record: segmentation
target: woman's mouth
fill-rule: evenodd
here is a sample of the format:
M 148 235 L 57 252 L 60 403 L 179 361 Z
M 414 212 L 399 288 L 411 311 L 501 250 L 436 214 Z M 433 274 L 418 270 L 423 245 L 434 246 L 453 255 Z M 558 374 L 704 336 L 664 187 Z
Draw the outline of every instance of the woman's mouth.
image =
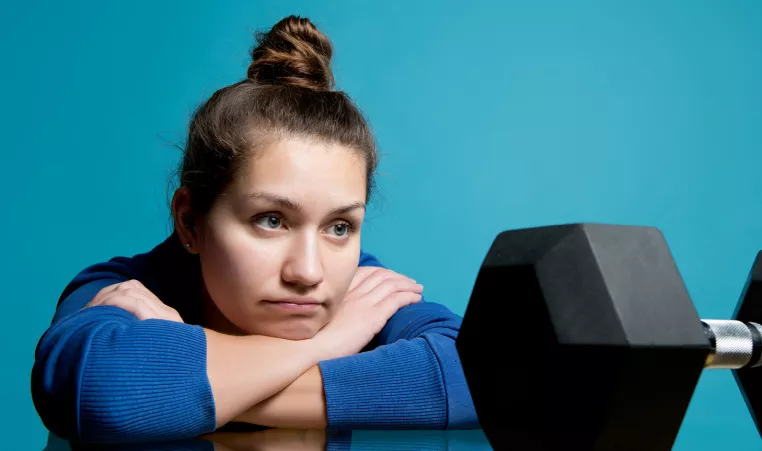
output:
M 312 312 L 322 307 L 322 303 L 314 299 L 302 298 L 296 299 L 270 300 L 262 301 L 266 304 L 276 308 L 292 312 L 301 313 Z

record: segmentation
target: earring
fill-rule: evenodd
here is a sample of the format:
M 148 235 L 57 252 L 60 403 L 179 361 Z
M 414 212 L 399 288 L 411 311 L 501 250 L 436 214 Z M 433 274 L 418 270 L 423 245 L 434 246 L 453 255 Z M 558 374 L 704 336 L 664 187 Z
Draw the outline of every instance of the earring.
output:
M 191 245 L 190 243 L 186 243 L 185 246 L 188 251 L 192 250 L 191 249 Z

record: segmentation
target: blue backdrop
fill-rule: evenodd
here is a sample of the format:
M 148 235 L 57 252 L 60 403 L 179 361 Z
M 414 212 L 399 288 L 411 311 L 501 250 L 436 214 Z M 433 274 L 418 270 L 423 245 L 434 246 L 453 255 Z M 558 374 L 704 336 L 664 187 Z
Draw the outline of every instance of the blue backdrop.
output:
M 2 147 L 0 151 L 3 254 L 0 264 L 4 324 L 0 331 L 2 356 L 0 421 L 8 449 L 43 448 L 46 434 L 30 400 L 29 377 L 36 341 L 49 323 L 60 290 L 83 266 L 112 257 L 146 251 L 168 233 L 168 187 L 191 110 L 218 88 L 244 77 L 253 33 L 294 12 L 312 18 L 335 43 L 334 67 L 339 87 L 349 92 L 372 121 L 383 157 L 378 179 L 380 190 L 364 232 L 364 247 L 391 267 L 424 283 L 427 297 L 463 313 L 481 260 L 495 235 L 505 229 L 563 222 L 594 221 L 657 226 L 664 232 L 701 317 L 731 316 L 753 258 L 762 245 L 759 178 L 762 152 L 762 1 L 525 2 L 507 1 L 334 1 L 330 2 L 164 1 L 101 2 L 91 1 L 7 3 L 0 15 L 0 43 L 4 65 L 0 72 Z M 703 374 L 677 440 L 677 450 L 758 447 L 761 442 L 729 371 Z

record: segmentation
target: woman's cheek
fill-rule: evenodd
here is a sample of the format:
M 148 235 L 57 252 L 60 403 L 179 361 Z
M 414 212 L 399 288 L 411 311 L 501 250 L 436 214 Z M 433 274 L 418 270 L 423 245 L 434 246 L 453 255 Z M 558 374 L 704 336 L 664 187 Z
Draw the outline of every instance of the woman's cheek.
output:
M 255 310 L 255 304 L 261 294 L 255 290 L 262 285 L 258 279 L 257 274 L 248 258 L 244 255 L 218 252 L 210 255 L 202 264 L 205 282 L 210 296 L 217 307 L 232 323 L 247 322 L 242 320 L 241 315 L 250 316 Z

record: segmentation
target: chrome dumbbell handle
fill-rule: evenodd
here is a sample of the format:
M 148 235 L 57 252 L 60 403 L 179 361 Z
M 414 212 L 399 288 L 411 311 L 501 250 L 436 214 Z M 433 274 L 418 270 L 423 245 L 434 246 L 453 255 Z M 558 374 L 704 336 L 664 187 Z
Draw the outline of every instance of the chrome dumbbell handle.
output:
M 729 320 L 702 320 L 705 333 L 711 344 L 712 350 L 708 356 L 705 365 L 706 369 L 734 369 L 758 367 L 762 365 L 762 326 L 758 323 Z

